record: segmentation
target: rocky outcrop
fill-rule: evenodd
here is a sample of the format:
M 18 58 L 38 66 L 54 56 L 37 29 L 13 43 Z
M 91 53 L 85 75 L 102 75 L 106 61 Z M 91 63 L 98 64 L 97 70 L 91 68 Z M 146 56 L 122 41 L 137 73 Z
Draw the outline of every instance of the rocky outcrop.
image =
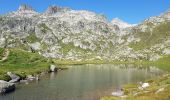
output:
M 50 71 L 53 72 L 57 71 L 57 67 L 54 65 L 50 65 Z
M 72 10 L 66 7 L 52 6 L 50 6 L 46 11 L 45 13 L 48 14 L 54 14 L 60 12 L 65 12 L 70 10 Z
M 2 94 L 14 91 L 15 89 L 15 84 L 11 83 L 1 80 L 0 81 L 0 94 Z
M 13 48 L 20 48 L 28 51 L 37 52 L 45 57 L 52 58 L 64 59 L 73 60 L 91 60 L 100 58 L 100 59 L 125 61 L 126 60 L 141 60 L 145 59 L 152 61 L 158 60 L 162 54 L 169 55 L 169 49 L 166 49 L 170 44 L 165 42 L 168 40 L 164 40 L 159 43 L 159 45 L 156 41 L 154 45 L 148 45 L 148 41 L 153 38 L 155 38 L 151 36 L 157 36 L 153 30 L 157 30 L 155 28 L 165 23 L 170 23 L 167 18 L 159 16 L 152 17 L 137 25 L 132 25 L 122 21 L 119 19 L 114 19 L 111 24 L 105 17 L 100 14 L 84 10 L 74 10 L 67 8 L 63 7 L 53 6 L 49 7 L 45 13 L 39 13 L 35 12 L 32 8 L 26 5 L 24 5 L 19 8 L 19 10 L 0 17 L 0 47 Z M 135 47 L 139 47 L 140 44 L 148 46 L 137 51 Z M 168 33 L 170 31 L 166 29 L 164 33 L 167 33 L 167 36 L 160 37 L 160 39 L 166 37 L 170 37 Z M 142 42 L 148 40 L 145 44 L 142 44 Z M 146 32 L 148 36 L 146 38 Z
M 159 16 L 165 18 L 170 19 L 170 7 L 167 11 L 160 15 L 162 16 Z
M 13 83 L 19 82 L 20 78 L 19 76 L 13 73 L 9 72 L 7 72 L 7 75 L 12 79 L 8 82 Z
M 26 11 L 34 11 L 32 7 L 25 4 L 24 4 L 20 6 L 18 10 L 19 11 L 23 12 Z

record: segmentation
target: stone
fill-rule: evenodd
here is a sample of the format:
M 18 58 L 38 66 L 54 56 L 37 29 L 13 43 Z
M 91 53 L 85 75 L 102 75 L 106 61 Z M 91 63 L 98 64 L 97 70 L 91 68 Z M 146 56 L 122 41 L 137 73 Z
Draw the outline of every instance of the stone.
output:
M 20 77 L 17 75 L 11 72 L 7 72 L 7 75 L 12 79 L 8 82 L 13 83 L 15 83 L 20 81 Z
M 142 90 L 144 89 L 140 86 L 140 87 L 137 88 L 141 90 Z
M 0 94 L 8 93 L 14 91 L 15 89 L 15 84 L 14 83 L 10 83 L 2 80 L 0 80 Z
M 41 44 L 38 42 L 33 43 L 29 44 L 29 45 L 34 51 L 42 49 L 41 48 Z
M 163 89 L 165 88 L 161 88 L 159 89 L 154 93 L 156 94 L 165 90 Z
M 51 65 L 50 67 L 50 71 L 53 72 L 57 71 L 57 67 L 55 65 Z
M 27 78 L 27 80 L 31 81 L 36 80 L 36 77 L 32 76 L 33 75 L 28 75 Z
M 112 96 L 119 96 L 119 97 L 124 95 L 124 92 L 120 90 L 119 90 L 112 92 Z
M 144 88 L 146 88 L 150 86 L 149 83 L 143 83 L 141 87 Z

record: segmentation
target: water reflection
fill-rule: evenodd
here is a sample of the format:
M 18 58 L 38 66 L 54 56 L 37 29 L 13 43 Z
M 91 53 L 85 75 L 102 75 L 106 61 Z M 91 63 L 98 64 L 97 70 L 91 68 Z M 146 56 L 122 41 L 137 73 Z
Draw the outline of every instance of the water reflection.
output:
M 21 85 L 17 86 L 17 90 L 14 92 L 5 96 L 0 96 L 0 100 L 97 100 L 102 96 L 106 95 L 110 95 L 113 90 L 113 89 L 122 87 L 122 85 L 129 83 L 136 83 L 140 81 L 143 81 L 147 79 L 156 77 L 162 74 L 164 72 L 163 71 L 159 69 L 152 66 L 146 67 L 147 66 L 129 64 L 127 65 L 123 64 L 113 65 L 93 65 L 87 64 L 89 65 L 84 65 L 70 66 L 70 69 L 56 73 L 52 73 L 43 78 L 39 83 L 33 83 L 26 85 Z

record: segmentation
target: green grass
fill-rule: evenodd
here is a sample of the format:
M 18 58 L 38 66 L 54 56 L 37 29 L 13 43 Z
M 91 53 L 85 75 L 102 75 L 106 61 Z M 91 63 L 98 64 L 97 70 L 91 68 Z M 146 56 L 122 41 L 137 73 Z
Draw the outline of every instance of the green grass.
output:
M 163 70 L 170 72 L 170 55 L 165 55 L 167 56 L 163 56 L 163 57 L 156 61 L 144 61 L 140 62 L 141 64 L 148 65 L 152 65 L 157 67 Z M 140 63 L 138 62 L 137 62 L 135 63 Z
M 52 30 L 44 23 L 43 23 L 39 25 L 39 28 L 43 28 L 40 30 L 44 33 L 45 33 L 49 30 Z
M 41 41 L 36 37 L 35 33 L 30 33 L 29 36 L 26 37 L 26 40 L 31 43 L 33 43 L 39 41 Z
M 6 80 L 7 80 L 10 78 L 6 77 L 5 73 L 10 71 L 11 72 L 15 73 L 23 77 L 26 75 L 33 74 L 37 74 L 44 71 L 48 71 L 49 69 L 49 65 L 50 67 L 51 60 L 45 58 L 39 55 L 39 54 L 27 52 L 22 50 L 14 49 L 10 49 L 10 53 L 8 57 L 9 58 L 2 62 L 0 62 L 0 81 L 1 79 Z
M 162 43 L 162 42 L 170 36 L 170 27 L 169 29 L 170 25 L 170 22 L 165 22 L 167 23 L 162 23 L 154 28 L 152 29 L 154 30 L 150 31 L 142 32 L 138 30 L 134 31 L 136 33 L 134 33 L 136 37 L 140 37 L 141 41 L 136 43 L 132 43 L 128 45 L 135 50 L 141 50 L 146 48 L 150 48 L 150 47 L 155 45 L 156 44 Z M 149 25 L 150 27 L 153 25 Z
M 2 59 L 4 50 L 3 48 L 0 48 L 0 59 Z
M 87 49 L 86 50 L 79 47 L 74 46 L 74 44 L 72 43 L 65 44 L 61 42 L 63 41 L 59 41 L 60 44 L 62 48 L 61 47 L 60 51 L 63 55 L 67 55 L 70 50 L 73 50 L 78 54 L 80 55 L 77 55 L 82 57 L 80 58 L 87 59 L 88 56 L 87 55 L 88 52 L 93 52 L 91 50 Z
M 123 90 L 127 96 L 125 100 L 170 100 L 170 75 L 166 75 L 166 77 L 164 74 L 164 76 L 156 78 L 156 79 L 146 81 L 151 85 L 149 87 L 143 90 L 138 89 L 139 85 L 137 84 L 129 84 L 124 86 L 123 89 Z M 119 97 L 109 96 L 104 96 L 106 97 L 102 97 L 101 100 L 123 100 Z M 156 94 L 156 90 L 157 91 L 162 88 L 163 88 L 164 88 L 164 90 Z M 138 93 L 138 95 L 134 96 L 135 93 Z M 148 91 L 147 93 L 144 91 Z

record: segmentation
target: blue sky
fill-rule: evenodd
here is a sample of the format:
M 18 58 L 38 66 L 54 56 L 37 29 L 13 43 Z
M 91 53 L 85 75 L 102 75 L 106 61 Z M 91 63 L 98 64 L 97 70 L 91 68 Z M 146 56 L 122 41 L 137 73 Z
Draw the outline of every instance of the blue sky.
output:
M 19 5 L 23 4 L 27 4 L 33 7 L 36 11 L 41 12 L 42 12 L 47 9 L 48 6 L 53 5 L 66 6 L 76 10 L 89 10 L 100 14 L 104 14 L 110 21 L 113 18 L 117 17 L 127 22 L 132 23 L 138 23 L 147 18 L 151 16 L 155 16 L 167 10 L 170 6 L 170 0 L 0 0 L 0 14 L 4 14 L 11 11 L 17 10 Z

